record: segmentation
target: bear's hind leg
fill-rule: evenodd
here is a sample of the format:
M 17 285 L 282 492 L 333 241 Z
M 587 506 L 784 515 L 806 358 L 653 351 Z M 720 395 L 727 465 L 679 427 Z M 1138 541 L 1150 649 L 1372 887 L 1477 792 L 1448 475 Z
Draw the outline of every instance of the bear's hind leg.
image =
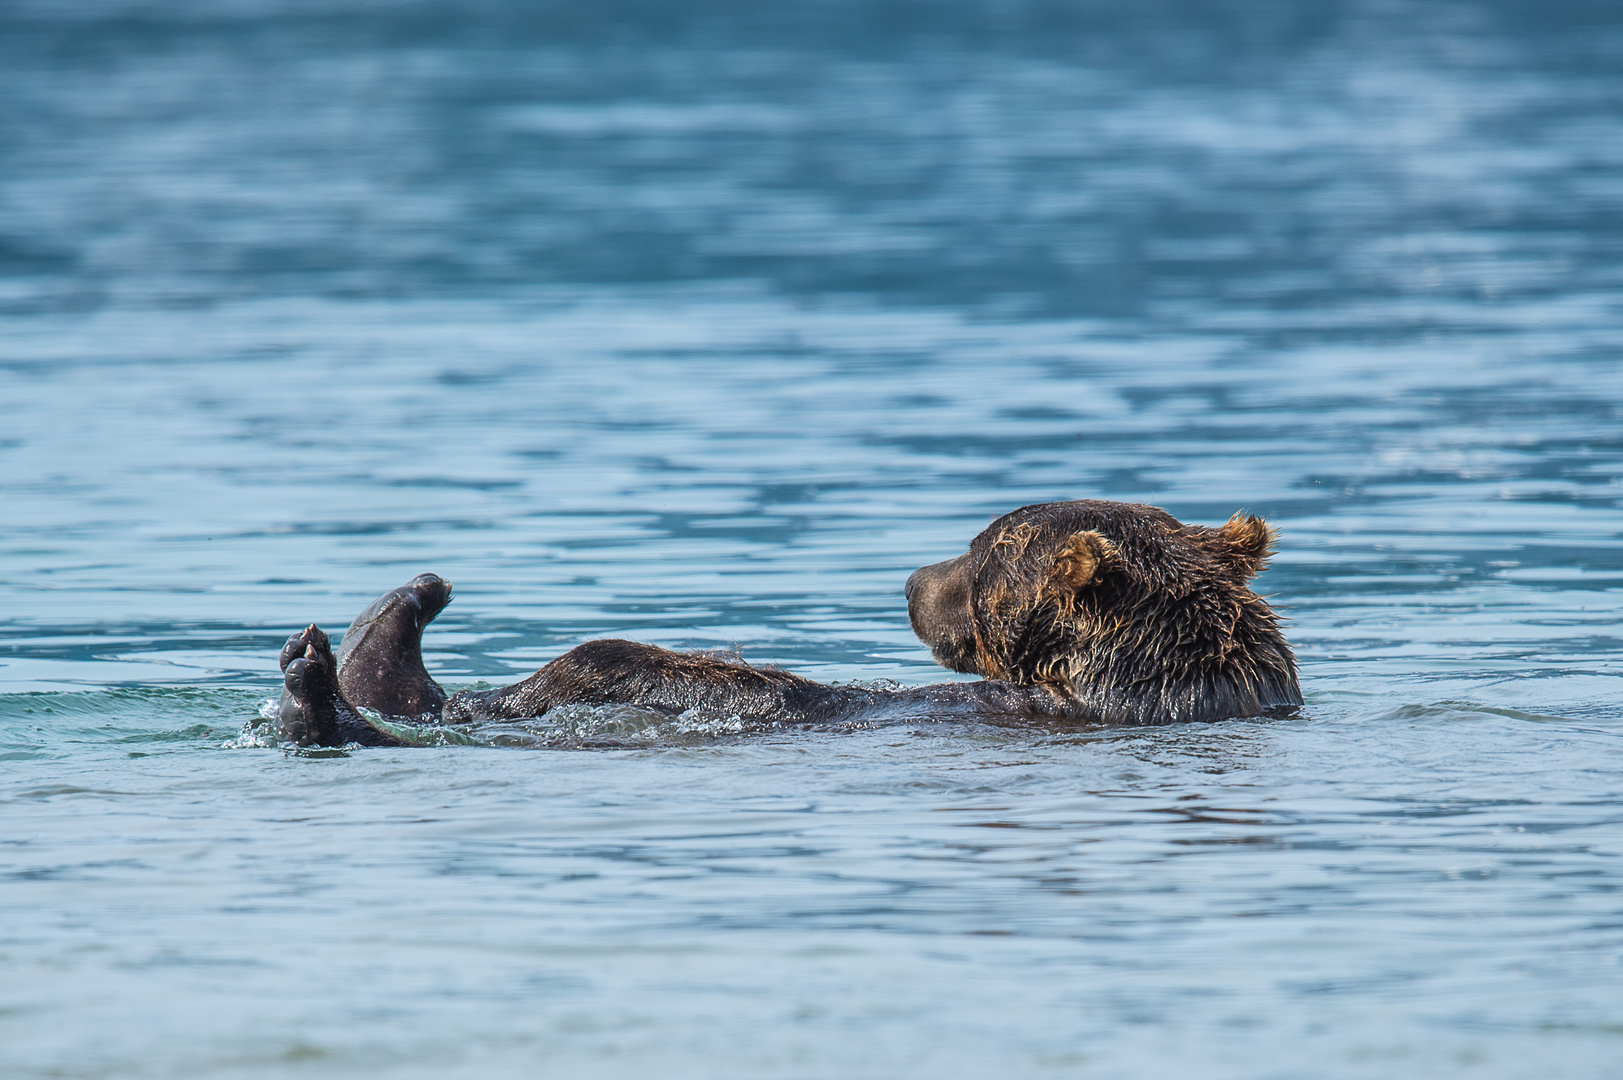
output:
M 284 684 L 278 707 L 279 728 L 283 739 L 301 746 L 320 745 L 337 745 L 337 713 L 340 702 L 330 644 L 325 633 L 313 624 L 304 630 L 291 635 L 281 651 L 279 663 L 284 675 Z
M 365 745 L 404 745 L 400 740 L 371 726 L 344 698 L 340 690 L 336 672 L 337 666 L 326 634 L 313 624 L 289 638 L 280 655 L 284 684 L 278 708 L 279 730 L 284 739 L 300 746 L 340 746 L 353 742 Z
M 447 694 L 427 672 L 422 659 L 421 640 L 424 629 L 452 600 L 452 583 L 432 573 L 425 573 L 377 598 L 353 621 L 336 653 L 338 684 L 346 701 L 384 714 L 417 722 L 438 722 Z

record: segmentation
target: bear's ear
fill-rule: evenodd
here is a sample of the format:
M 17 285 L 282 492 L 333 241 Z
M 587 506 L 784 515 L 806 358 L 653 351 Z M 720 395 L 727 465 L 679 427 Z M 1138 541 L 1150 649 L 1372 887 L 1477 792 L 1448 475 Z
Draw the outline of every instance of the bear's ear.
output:
M 1221 555 L 1236 566 L 1245 578 L 1250 578 L 1265 566 L 1278 533 L 1259 516 L 1237 513 L 1217 531 Z
M 1094 583 L 1118 561 L 1119 557 L 1116 547 L 1111 541 L 1096 531 L 1089 530 L 1075 533 L 1066 540 L 1054 557 L 1052 580 L 1073 590 L 1077 590 Z

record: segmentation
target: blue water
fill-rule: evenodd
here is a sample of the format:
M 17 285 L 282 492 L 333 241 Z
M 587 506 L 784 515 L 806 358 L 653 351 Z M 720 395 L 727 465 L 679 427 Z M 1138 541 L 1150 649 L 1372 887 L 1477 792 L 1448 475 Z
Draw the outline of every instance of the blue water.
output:
M 387 1077 L 1617 1077 L 1623 1057 L 1623 56 L 1623 14 L 1600 2 L 899 2 L 530 4 L 512 0 L 10 0 L 0 11 L 0 1074 L 8 1078 Z M 428 633 L 428 667 L 450 687 L 510 682 L 576 642 L 610 634 L 682 648 L 723 646 L 822 680 L 946 678 L 909 631 L 900 585 L 1013 506 L 1069 496 L 1146 501 L 1210 525 L 1245 507 L 1282 529 L 1281 551 L 1260 586 L 1287 617 L 1308 703 L 1295 718 L 1084 732 L 926 723 L 773 737 L 586 709 L 549 733 L 625 749 L 428 748 L 291 756 L 256 736 L 286 634 L 314 620 L 336 635 L 373 596 L 429 569 L 455 581 L 458 598 Z

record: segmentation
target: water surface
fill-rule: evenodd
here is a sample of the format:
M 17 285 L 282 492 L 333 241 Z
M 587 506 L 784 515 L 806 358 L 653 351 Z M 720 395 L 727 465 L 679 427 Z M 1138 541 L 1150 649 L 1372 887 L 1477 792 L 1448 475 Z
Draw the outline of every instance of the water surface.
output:
M 563 1076 L 1610 1077 L 1623 1057 L 1623 219 L 1623 19 L 1586 3 L 814 3 L 795 6 L 230 1 L 20 0 L 0 12 L 0 896 L 0 1071 L 12 1077 Z M 681 648 L 726 647 L 822 680 L 946 678 L 908 631 L 901 582 L 1018 504 L 1072 496 L 1147 501 L 1210 525 L 1245 507 L 1282 528 L 1282 550 L 1260 586 L 1289 618 L 1309 704 L 1296 717 L 1099 732 L 925 723 L 777 736 L 595 713 L 568 721 L 624 749 L 428 748 L 295 757 L 242 736 L 274 693 L 280 642 L 312 619 L 336 634 L 375 595 L 429 569 L 456 581 L 457 599 L 429 632 L 429 668 L 450 687 L 514 680 L 576 642 L 611 634 Z

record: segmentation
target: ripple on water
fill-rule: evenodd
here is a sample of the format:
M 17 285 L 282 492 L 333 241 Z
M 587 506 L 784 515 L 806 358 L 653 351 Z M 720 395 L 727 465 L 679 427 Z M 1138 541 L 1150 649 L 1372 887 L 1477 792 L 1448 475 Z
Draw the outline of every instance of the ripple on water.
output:
M 1447 2 L 817 5 L 440 3 L 20 0 L 0 7 L 0 702 L 0 1074 L 10 1077 L 533 1074 L 632 1076 L 1613 1077 L 1623 1044 L 1620 803 L 1623 343 L 1618 296 L 1621 23 L 1606 5 Z M 1245 507 L 1282 527 L 1282 549 L 1262 579 L 1301 657 L 1308 704 L 1295 716 L 1115 731 L 920 723 L 819 731 L 748 731 L 726 719 L 589 708 L 455 732 L 480 744 L 287 754 L 268 733 L 280 643 L 313 620 L 336 634 L 372 597 L 427 569 L 456 581 L 458 598 L 428 633 L 428 667 L 451 686 L 507 684 L 579 641 L 612 634 L 679 648 L 726 648 L 827 681 L 943 679 L 908 627 L 901 583 L 1017 504 L 1080 495 L 1148 501 L 1205 524 Z

